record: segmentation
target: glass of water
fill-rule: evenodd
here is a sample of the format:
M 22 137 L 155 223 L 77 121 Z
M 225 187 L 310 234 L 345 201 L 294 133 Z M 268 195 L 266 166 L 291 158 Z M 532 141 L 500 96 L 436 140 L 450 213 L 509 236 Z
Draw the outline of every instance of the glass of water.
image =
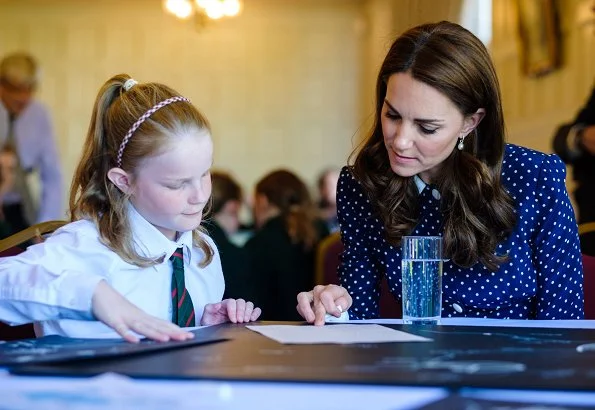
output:
M 402 241 L 402 296 L 403 324 L 439 324 L 441 315 L 442 293 L 442 238 L 438 236 L 403 236 Z

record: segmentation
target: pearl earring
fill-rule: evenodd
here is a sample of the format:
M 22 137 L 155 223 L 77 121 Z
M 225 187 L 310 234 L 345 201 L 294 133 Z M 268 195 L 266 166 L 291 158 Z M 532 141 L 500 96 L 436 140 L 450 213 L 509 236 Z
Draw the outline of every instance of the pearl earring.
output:
M 464 137 L 460 137 L 462 138 L 459 138 L 459 141 L 457 145 L 457 148 L 462 151 L 464 148 Z

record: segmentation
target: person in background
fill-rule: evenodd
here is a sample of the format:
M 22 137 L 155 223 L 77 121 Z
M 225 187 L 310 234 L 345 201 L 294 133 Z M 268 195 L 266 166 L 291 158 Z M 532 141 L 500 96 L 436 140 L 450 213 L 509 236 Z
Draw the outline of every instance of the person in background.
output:
M 213 148 L 208 121 L 188 100 L 167 86 L 157 83 L 139 84 L 126 74 L 111 77 L 101 88 L 95 102 L 83 153 L 74 175 L 70 195 L 70 212 L 72 222 L 59 229 L 44 242 L 30 247 L 19 255 L 0 259 L 0 276 L 9 283 L 31 278 L 28 289 L 14 291 L 14 297 L 25 302 L 35 298 L 50 301 L 68 294 L 75 304 L 89 305 L 89 293 L 78 295 L 74 287 L 47 288 L 47 282 L 88 284 L 88 290 L 103 280 L 145 312 L 163 320 L 169 320 L 181 327 L 257 320 L 261 310 L 243 299 L 223 299 L 224 281 L 218 252 L 213 242 L 200 228 L 204 208 L 211 195 L 210 168 L 212 164 Z M 89 338 L 114 337 L 113 331 L 98 321 L 63 319 L 36 323 L 36 335 L 41 336 L 55 334 L 64 336 Z M 42 316 L 45 305 L 27 305 L 30 310 L 42 310 L 28 316 Z
M 295 295 L 300 291 L 311 288 L 314 282 L 314 263 L 315 251 L 318 241 L 329 233 L 323 222 L 316 218 L 316 211 L 307 186 L 298 176 L 287 170 L 276 170 L 266 175 L 256 184 L 253 203 L 253 211 L 256 230 L 245 246 L 250 262 L 251 279 L 255 294 L 255 301 L 263 310 L 262 320 L 301 320 L 295 309 Z
M 337 190 L 337 185 L 340 170 L 333 168 L 329 168 L 322 171 L 317 180 L 318 196 L 319 194 L 318 208 L 321 219 L 325 222 L 330 233 L 338 231 L 339 227 L 337 216 L 336 196 Z
M 4 218 L 10 223 L 14 232 L 20 231 L 35 223 L 51 220 L 64 219 L 62 204 L 63 187 L 61 171 L 51 119 L 47 109 L 38 101 L 33 98 L 38 83 L 39 71 L 37 63 L 33 57 L 25 53 L 14 53 L 5 56 L 0 62 L 0 147 L 8 147 L 17 154 L 18 163 L 16 169 L 14 189 L 5 194 L 3 205 Z M 35 171 L 39 171 L 41 194 L 38 208 L 34 203 L 34 196 L 28 183 L 28 175 Z
M 225 287 L 224 298 L 246 298 L 251 294 L 246 255 L 244 249 L 236 245 L 229 237 L 237 233 L 240 227 L 240 213 L 243 202 L 242 189 L 229 173 L 213 171 L 211 175 L 212 181 L 212 198 L 211 217 L 204 222 L 204 226 L 216 245 L 220 254 L 223 273 L 225 280 Z
M 347 308 L 350 319 L 378 318 L 379 282 L 385 275 L 394 298 L 401 301 L 401 240 L 404 235 L 438 235 L 443 237 L 444 253 L 442 288 L 442 317 L 471 317 L 513 319 L 582 319 L 584 315 L 582 263 L 577 225 L 565 185 L 565 166 L 557 156 L 505 143 L 505 129 L 498 80 L 488 51 L 479 39 L 460 25 L 444 21 L 411 28 L 395 40 L 381 66 L 376 85 L 375 123 L 367 140 L 355 154 L 354 164 L 342 170 L 338 186 L 338 213 L 344 250 L 339 271 L 341 285 L 320 286 L 298 295 L 298 311 L 309 323 L 324 324 L 326 313 L 339 317 Z
M 18 159 L 15 152 L 11 147 L 6 146 L 0 149 L 0 205 L 4 203 L 4 196 L 13 190 Z M 0 206 L 0 240 L 7 237 L 14 233 L 13 229 L 6 219 L 2 209 Z
M 572 165 L 573 169 L 573 177 L 576 182 L 576 188 L 574 192 L 574 197 L 578 212 L 578 223 L 595 222 L 595 87 L 593 87 L 589 98 L 572 123 L 560 125 L 553 139 L 553 149 L 562 158 L 565 163 Z M 581 249 L 583 253 L 595 256 L 595 233 L 581 234 Z

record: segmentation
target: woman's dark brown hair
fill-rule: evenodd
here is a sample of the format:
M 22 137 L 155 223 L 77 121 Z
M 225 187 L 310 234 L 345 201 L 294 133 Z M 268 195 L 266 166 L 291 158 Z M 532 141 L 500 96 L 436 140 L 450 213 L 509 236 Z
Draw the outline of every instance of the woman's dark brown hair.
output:
M 389 243 L 399 246 L 402 236 L 413 232 L 419 212 L 417 205 L 418 192 L 412 177 L 400 177 L 391 170 L 382 132 L 380 117 L 386 94 L 388 78 L 394 73 L 409 73 L 413 78 L 434 88 L 450 99 L 464 116 L 470 115 L 483 108 L 486 115 L 473 132 L 465 139 L 463 152 L 455 148 L 443 164 L 439 180 L 434 181 L 442 195 L 444 254 L 459 266 L 468 267 L 479 261 L 492 271 L 507 259 L 507 255 L 496 255 L 495 251 L 498 244 L 509 235 L 516 222 L 513 200 L 501 183 L 501 170 L 505 145 L 505 129 L 498 80 L 488 51 L 478 38 L 458 24 L 443 22 L 421 25 L 402 34 L 392 45 L 380 69 L 376 86 L 375 122 L 370 135 L 356 155 L 352 171 L 364 188 L 384 225 L 386 238 Z
M 271 204 L 277 207 L 280 211 L 288 234 L 293 243 L 302 244 L 306 250 L 312 249 L 318 239 L 315 224 L 315 209 L 310 194 L 306 185 L 298 176 L 291 172 L 286 170 L 275 170 L 264 177 L 257 183 L 255 193 L 264 195 Z

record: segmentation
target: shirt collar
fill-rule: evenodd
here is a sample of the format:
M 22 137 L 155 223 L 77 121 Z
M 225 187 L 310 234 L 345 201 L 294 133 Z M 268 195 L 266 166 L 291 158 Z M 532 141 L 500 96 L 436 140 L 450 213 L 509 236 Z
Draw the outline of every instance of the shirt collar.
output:
M 421 194 L 424 189 L 427 185 L 418 175 L 416 175 L 412 178 L 414 178 L 414 181 L 418 189 L 418 192 Z
M 164 257 L 164 261 L 169 259 L 176 249 L 180 247 L 184 247 L 184 260 L 191 263 L 191 251 L 193 246 L 192 231 L 183 232 L 179 236 L 176 241 L 171 241 L 166 237 L 154 226 L 141 216 L 131 203 L 128 203 L 128 214 L 132 237 L 136 250 L 142 257 L 155 258 Z

